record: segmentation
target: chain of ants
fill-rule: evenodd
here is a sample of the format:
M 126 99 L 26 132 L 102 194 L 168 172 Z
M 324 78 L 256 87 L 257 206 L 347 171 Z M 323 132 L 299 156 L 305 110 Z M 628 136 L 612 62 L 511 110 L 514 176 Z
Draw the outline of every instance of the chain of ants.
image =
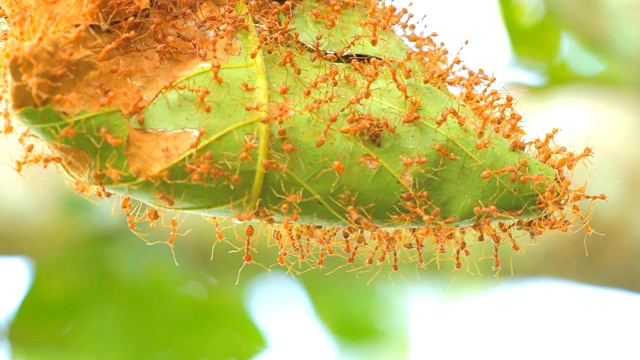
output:
M 553 142 L 556 128 L 544 138 L 526 142 L 521 139 L 523 132 L 519 125 L 520 115 L 513 111 L 513 99 L 491 88 L 496 79 L 481 71 L 473 71 L 465 67 L 457 56 L 451 61 L 447 61 L 448 51 L 432 39 L 438 35 L 421 36 L 414 33 L 415 27 L 407 22 L 412 16 L 405 11 L 391 7 L 371 7 L 362 27 L 372 28 L 375 35 L 378 26 L 399 27 L 408 32 L 407 39 L 417 51 L 408 51 L 406 59 L 392 60 L 369 59 L 368 64 L 352 62 L 352 69 L 369 81 L 349 102 L 353 107 L 370 96 L 369 87 L 378 76 L 378 69 L 388 64 L 392 83 L 403 95 L 410 106 L 401 123 L 410 125 L 419 122 L 418 108 L 421 100 L 410 95 L 402 79 L 413 77 L 410 61 L 422 64 L 425 71 L 424 82 L 439 88 L 450 86 L 460 89 L 458 99 L 479 121 L 460 114 L 458 109 L 446 108 L 434 122 L 440 127 L 452 118 L 460 124 L 475 131 L 478 138 L 476 149 L 480 151 L 491 146 L 491 141 L 484 137 L 486 131 L 495 132 L 509 141 L 513 150 L 527 150 L 539 160 L 555 169 L 555 180 L 551 182 L 542 176 L 519 175 L 519 170 L 527 164 L 483 172 L 480 177 L 487 179 L 511 172 L 511 181 L 540 183 L 546 186 L 538 201 L 540 216 L 529 220 L 495 221 L 506 216 L 517 218 L 518 214 L 505 214 L 492 205 L 478 205 L 474 209 L 479 221 L 468 228 L 448 228 L 446 219 L 439 219 L 439 208 L 424 212 L 420 193 L 407 192 L 404 196 L 411 220 L 423 219 L 425 227 L 406 229 L 394 229 L 377 226 L 354 206 L 347 207 L 353 226 L 331 227 L 295 224 L 296 215 L 285 218 L 282 224 L 273 224 L 269 238 L 279 249 L 278 265 L 291 267 L 294 262 L 313 262 L 313 266 L 323 266 L 326 257 L 344 253 L 346 264 L 355 264 L 357 254 L 365 253 L 364 265 L 390 260 L 394 271 L 398 271 L 401 251 L 414 251 L 409 260 L 416 260 L 421 267 L 430 262 L 422 256 L 426 247 L 435 247 L 439 255 L 451 248 L 456 270 L 462 267 L 461 257 L 468 256 L 467 234 L 482 243 L 487 236 L 493 243 L 493 269 L 500 269 L 499 246 L 508 242 L 516 252 L 521 249 L 511 231 L 518 230 L 534 238 L 550 230 L 569 231 L 574 219 L 580 219 L 587 234 L 594 232 L 588 224 L 593 212 L 584 215 L 576 203 L 583 200 L 607 200 L 605 195 L 588 195 L 584 187 L 573 188 L 570 180 L 572 172 L 578 164 L 592 156 L 592 148 L 586 148 L 582 153 L 573 153 Z M 279 13 L 291 13 L 293 2 L 285 2 L 279 6 L 259 7 L 259 1 L 249 4 L 263 26 L 259 28 L 261 45 L 272 52 L 285 42 L 298 41 L 288 31 L 288 18 L 281 22 L 278 18 Z M 395 125 L 385 123 L 384 119 L 360 115 L 348 120 L 341 132 L 361 137 L 375 144 L 384 130 L 393 133 Z M 16 160 L 16 171 L 21 172 L 26 165 L 35 164 L 45 167 L 63 161 L 58 155 L 35 152 L 31 134 L 25 130 L 18 138 L 24 149 L 22 158 Z M 136 222 L 146 221 L 153 225 L 160 217 L 156 209 L 150 208 L 142 216 L 134 213 L 130 198 L 125 197 L 120 206 L 132 231 L 137 230 Z M 341 7 L 353 2 L 326 1 L 331 10 L 328 14 L 312 13 L 313 17 L 325 19 L 327 28 L 334 26 Z M 246 227 L 243 250 L 244 263 L 252 263 L 254 228 L 250 224 Z M 330 72 L 319 76 L 302 94 L 307 97 L 321 84 L 333 82 L 339 74 Z M 331 54 L 323 53 L 316 43 L 312 58 L 331 61 L 342 52 L 348 52 L 350 45 Z M 296 74 L 300 71 L 295 62 L 295 53 L 287 48 L 279 65 L 290 67 Z M 97 186 L 96 195 L 107 197 L 112 195 L 103 185 L 105 174 L 93 173 Z M 102 52 L 99 58 L 116 49 L 133 36 L 126 32 Z M 255 214 L 239 214 L 243 221 L 255 218 L 270 221 L 269 213 L 259 209 Z M 316 141 L 316 147 L 323 147 L 327 133 L 336 121 L 332 114 L 323 133 Z M 178 231 L 178 221 L 172 218 L 170 235 L 166 243 L 172 247 Z M 192 164 L 193 181 L 200 181 L 197 177 L 209 172 L 209 168 Z M 118 146 L 122 142 L 105 131 L 99 135 L 112 146 Z M 5 106 L 3 133 L 8 134 L 14 130 Z M 457 156 L 436 144 L 433 149 L 455 162 Z M 256 142 L 246 138 L 242 156 L 246 159 Z M 295 205 L 302 197 L 287 196 L 281 207 Z M 158 198 L 171 207 L 175 200 L 164 194 L 158 194 Z M 83 193 L 88 191 L 86 184 L 76 181 L 76 190 Z M 344 166 L 338 161 L 332 161 L 332 168 L 339 174 Z M 223 81 L 217 71 L 220 67 L 214 64 L 212 68 L 216 81 Z M 204 97 L 209 93 L 191 88 L 199 94 L 205 111 Z M 280 147 L 284 152 L 296 150 L 284 143 Z M 407 157 L 401 160 L 409 165 L 418 159 Z M 319 102 L 309 105 L 309 112 L 323 104 Z M 283 167 L 274 165 L 272 160 L 264 160 L 282 172 Z M 299 44 L 298 53 L 309 51 Z M 374 46 L 378 39 L 373 35 L 370 40 Z M 280 129 L 279 134 L 282 138 L 287 133 Z M 280 89 L 281 95 L 286 95 L 286 89 Z M 217 241 L 223 240 L 218 230 Z

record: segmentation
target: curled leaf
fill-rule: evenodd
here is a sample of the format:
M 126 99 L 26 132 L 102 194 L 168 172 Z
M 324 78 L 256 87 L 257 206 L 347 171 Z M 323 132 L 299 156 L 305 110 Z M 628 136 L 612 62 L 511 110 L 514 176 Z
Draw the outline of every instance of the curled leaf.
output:
M 488 235 L 496 245 L 494 256 L 498 268 L 497 248 L 506 237 L 517 248 L 511 229 L 522 229 L 535 236 L 549 229 L 567 230 L 565 207 L 587 197 L 582 190 L 573 188 L 567 176 L 577 161 L 591 154 L 574 154 L 553 145 L 552 136 L 526 143 L 512 99 L 491 88 L 494 78 L 465 68 L 430 36 L 421 36 L 410 24 L 407 10 L 370 2 L 336 1 L 290 1 L 279 3 L 264 1 L 203 1 L 188 5 L 167 0 L 152 2 L 131 2 L 128 7 L 100 1 L 88 7 L 73 3 L 69 12 L 52 11 L 46 15 L 30 7 L 12 10 L 7 70 L 12 106 L 23 122 L 65 157 L 82 152 L 81 170 L 68 168 L 72 176 L 105 192 L 125 194 L 153 206 L 242 220 L 257 219 L 277 227 L 271 238 L 279 245 L 282 259 L 286 254 L 311 255 L 319 266 L 334 246 L 345 248 L 351 263 L 359 248 L 367 246 L 367 265 L 376 255 L 381 262 L 391 253 L 397 270 L 399 249 L 411 249 L 423 265 L 422 248 L 429 244 L 444 251 L 451 247 L 457 268 L 467 251 L 466 234 L 474 232 L 480 242 Z M 314 243 L 314 250 L 301 249 L 300 237 Z

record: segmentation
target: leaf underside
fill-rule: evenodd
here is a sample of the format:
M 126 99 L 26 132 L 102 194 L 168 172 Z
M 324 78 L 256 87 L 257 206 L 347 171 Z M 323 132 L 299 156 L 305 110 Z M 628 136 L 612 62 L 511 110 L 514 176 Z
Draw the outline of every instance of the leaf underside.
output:
M 54 102 L 20 108 L 21 121 L 76 163 L 65 163 L 71 176 L 117 193 L 128 195 L 151 205 L 207 215 L 234 217 L 244 214 L 277 222 L 293 220 L 300 224 L 340 226 L 363 225 L 362 221 L 384 227 L 424 227 L 425 213 L 456 227 L 474 224 L 481 218 L 473 208 L 495 206 L 504 217 L 535 217 L 536 205 L 542 189 L 539 183 L 512 180 L 514 172 L 499 170 L 514 166 L 520 175 L 540 175 L 553 182 L 554 170 L 521 150 L 512 150 L 511 142 L 489 129 L 481 136 L 465 123 L 480 123 L 466 104 L 442 86 L 425 81 L 429 72 L 418 60 L 406 59 L 410 47 L 391 30 L 358 25 L 366 15 L 365 5 L 343 9 L 334 28 L 327 29 L 326 18 L 311 15 L 313 8 L 325 14 L 330 10 L 309 0 L 298 5 L 290 20 L 288 34 L 298 36 L 271 48 L 259 47 L 259 31 L 245 5 L 237 5 L 235 11 L 246 24 L 235 32 L 235 47 L 214 71 L 208 62 L 191 68 L 152 98 L 142 110 L 132 113 L 112 106 L 69 113 L 57 109 Z M 442 125 L 435 121 L 450 107 L 466 121 L 462 122 L 451 114 Z M 486 148 L 477 149 L 479 141 L 491 142 Z

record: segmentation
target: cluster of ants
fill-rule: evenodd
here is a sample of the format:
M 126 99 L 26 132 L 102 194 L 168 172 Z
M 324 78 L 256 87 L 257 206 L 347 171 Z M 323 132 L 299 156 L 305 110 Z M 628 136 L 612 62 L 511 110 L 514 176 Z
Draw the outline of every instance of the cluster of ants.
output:
M 591 195 L 571 183 L 574 168 L 594 155 L 591 147 L 577 153 L 555 143 L 556 128 L 544 138 L 526 141 L 513 98 L 495 89 L 496 79 L 481 70 L 469 70 L 458 56 L 450 54 L 434 33 L 419 34 L 410 11 L 374 1 L 330 0 L 315 1 L 207 0 L 188 2 L 171 0 L 96 2 L 79 9 L 57 10 L 73 4 L 59 0 L 38 9 L 8 5 L 9 30 L 2 32 L 6 65 L 2 70 L 10 91 L 4 93 L 4 134 L 16 132 L 10 115 L 26 108 L 53 108 L 69 121 L 55 122 L 42 132 L 45 117 L 30 120 L 33 128 L 18 135 L 24 151 L 15 164 L 19 173 L 28 165 L 62 165 L 75 179 L 76 191 L 106 197 L 130 186 L 155 188 L 155 199 L 144 199 L 151 206 L 144 211 L 128 196 L 119 204 L 131 230 L 138 233 L 140 221 L 154 226 L 161 217 L 160 208 L 189 210 L 189 191 L 171 188 L 244 192 L 242 197 L 201 209 L 209 217 L 219 208 L 239 221 L 257 220 L 266 225 L 259 228 L 278 249 L 277 264 L 291 268 L 296 262 L 323 267 L 328 257 L 338 257 L 355 266 L 390 262 L 394 272 L 406 261 L 423 266 L 445 257 L 452 260 L 455 269 L 461 269 L 472 245 L 490 240 L 494 271 L 500 268 L 499 246 L 506 244 L 520 252 L 519 237 L 537 237 L 551 231 L 576 231 L 575 221 L 588 235 L 594 232 L 589 225 L 595 201 L 607 200 L 605 195 Z M 479 186 L 492 185 L 500 190 L 482 199 L 469 199 L 465 213 L 446 212 L 429 189 L 420 188 L 421 178 L 437 178 L 449 168 L 465 169 L 474 169 L 460 176 L 473 176 Z M 145 112 L 154 103 L 171 100 L 172 96 L 179 98 L 172 106 L 192 106 L 193 116 L 210 121 L 187 124 L 183 118 L 174 121 L 193 131 L 180 134 L 151 126 Z M 352 182 L 364 170 L 374 173 L 385 171 L 396 181 L 389 202 L 365 203 L 361 186 Z M 147 131 L 163 145 L 148 141 L 158 155 L 149 156 L 148 173 L 135 173 L 125 165 L 132 162 L 130 131 Z M 224 129 L 235 150 L 216 151 L 217 142 L 223 138 L 215 114 L 231 100 L 241 121 Z M 412 133 L 437 135 L 440 140 L 415 138 L 417 150 L 388 157 L 384 151 Z M 256 229 L 249 224 L 240 240 L 244 264 L 254 263 Z M 501 151 L 511 155 L 505 165 L 490 166 L 481 159 L 490 151 Z M 167 243 L 172 249 L 180 222 L 172 217 Z M 115 114 L 105 124 L 88 121 L 92 113 Z M 85 149 L 67 150 L 80 144 L 106 156 L 79 156 Z M 358 151 L 336 155 L 335 150 L 343 140 Z M 317 26 L 315 35 L 301 28 L 300 16 Z M 239 69 L 253 75 L 239 81 L 230 75 Z M 325 48 L 333 36 L 343 36 L 339 47 Z M 330 183 L 321 191 L 308 184 L 319 180 Z M 429 95 L 444 104 L 432 113 Z M 38 136 L 45 137 L 53 152 L 38 144 Z M 585 214 L 577 204 L 586 200 L 592 205 Z M 513 196 L 513 208 L 505 207 L 503 196 Z M 361 32 L 347 36 L 347 26 L 356 26 Z M 391 98 L 397 102 L 384 110 L 385 100 Z M 304 175 L 305 168 L 315 168 L 315 175 Z M 241 175 L 250 169 L 254 175 L 251 180 Z M 227 241 L 219 230 L 216 242 Z M 382 214 L 371 207 L 391 209 Z M 267 83 L 276 74 L 281 82 Z M 312 163 L 303 160 L 315 151 Z M 395 44 L 409 42 L 399 51 Z M 196 73 L 207 80 L 194 81 Z

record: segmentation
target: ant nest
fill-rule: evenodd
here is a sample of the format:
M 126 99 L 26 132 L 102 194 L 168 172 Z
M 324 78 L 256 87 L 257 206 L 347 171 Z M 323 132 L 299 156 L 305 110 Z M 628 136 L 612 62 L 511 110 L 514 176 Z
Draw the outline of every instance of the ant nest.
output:
M 494 89 L 495 78 L 480 70 L 468 69 L 457 55 L 450 54 L 433 34 L 419 32 L 409 11 L 373 1 L 314 1 L 220 0 L 36 1 L 29 5 L 13 0 L 0 3 L 9 26 L 3 33 L 4 133 L 17 132 L 24 150 L 15 165 L 19 173 L 30 165 L 58 165 L 74 180 L 76 191 L 101 197 L 122 194 L 121 210 L 134 233 L 140 223 L 156 224 L 164 209 L 207 215 L 218 226 L 217 217 L 261 221 L 270 245 L 278 247 L 277 263 L 292 269 L 297 262 L 320 268 L 330 256 L 357 267 L 389 262 L 393 271 L 410 261 L 423 268 L 435 260 L 450 260 L 457 270 L 477 242 L 491 246 L 494 271 L 500 268 L 499 248 L 505 244 L 520 252 L 519 240 L 552 232 L 593 231 L 589 224 L 595 201 L 606 199 L 572 183 L 573 169 L 593 155 L 591 147 L 577 153 L 555 143 L 556 128 L 543 138 L 525 141 L 513 98 Z M 243 237 L 238 236 L 245 264 L 254 263 L 256 230 L 249 224 Z M 168 244 L 172 248 L 180 223 L 173 217 Z M 16 131 L 10 118 L 18 118 L 26 130 Z M 586 213 L 577 204 L 586 199 L 591 205 Z

